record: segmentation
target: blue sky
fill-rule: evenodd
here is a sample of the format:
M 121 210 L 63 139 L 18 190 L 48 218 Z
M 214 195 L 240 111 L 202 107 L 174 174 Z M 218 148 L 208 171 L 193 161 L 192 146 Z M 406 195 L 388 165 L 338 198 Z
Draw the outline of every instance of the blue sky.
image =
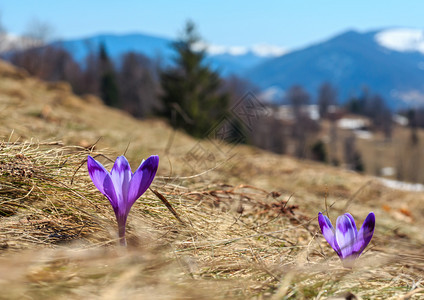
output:
M 0 7 L 3 25 L 10 33 L 21 34 L 26 30 L 30 21 L 36 19 L 50 23 L 54 28 L 57 37 L 68 39 L 106 32 L 119 33 L 140 32 L 169 37 L 177 37 L 186 19 L 190 19 L 197 23 L 201 35 L 209 43 L 228 46 L 250 46 L 256 44 L 272 44 L 292 49 L 328 38 L 347 29 L 369 30 L 397 26 L 417 28 L 424 28 L 424 1 L 360 0 L 353 1 L 333 0 L 287 0 L 241 1 L 217 0 L 213 1 L 177 0 L 140 1 L 134 0 L 120 1 L 98 0 L 76 0 L 72 1 L 50 0 L 1 0 Z

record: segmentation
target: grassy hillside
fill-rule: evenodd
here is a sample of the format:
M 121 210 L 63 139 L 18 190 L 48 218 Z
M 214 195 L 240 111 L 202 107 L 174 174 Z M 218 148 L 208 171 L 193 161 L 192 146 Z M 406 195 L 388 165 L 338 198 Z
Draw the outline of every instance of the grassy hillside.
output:
M 383 186 L 377 179 L 307 161 L 301 161 L 240 145 L 226 145 L 213 140 L 197 141 L 180 132 L 174 133 L 164 121 L 158 119 L 139 121 L 120 111 L 104 107 L 96 97 L 82 99 L 72 95 L 68 86 L 62 83 L 46 84 L 2 62 L 0 68 L 0 273 L 1 299 L 180 299 L 324 299 L 352 294 L 359 299 L 419 299 L 423 297 L 424 250 L 424 194 L 392 190 Z M 85 160 L 88 154 L 95 156 L 110 170 L 115 157 L 125 152 L 133 168 L 152 153 L 160 156 L 159 171 L 152 188 L 164 196 L 175 209 L 181 223 L 150 190 L 136 202 L 128 218 L 128 248 L 117 247 L 116 221 L 108 201 L 92 184 L 86 169 Z M 373 240 L 352 270 L 343 268 L 337 256 L 323 238 L 318 227 L 317 214 L 327 208 L 333 222 L 342 213 L 351 211 L 359 226 L 370 211 L 375 211 L 377 223 Z
M 417 143 L 413 143 L 411 137 L 411 128 L 394 124 L 391 138 L 387 139 L 383 133 L 378 131 L 368 132 L 371 136 L 367 138 L 356 137 L 355 142 L 356 147 L 360 154 L 365 173 L 373 175 L 381 175 L 381 169 L 387 167 L 393 168 L 395 170 L 394 174 L 387 177 L 406 181 L 424 183 L 424 173 L 421 168 L 422 162 L 421 154 L 424 150 L 424 130 L 417 128 Z M 330 140 L 331 123 L 327 121 L 321 121 L 321 127 L 320 138 L 328 142 L 326 150 L 330 161 L 335 158 L 343 165 L 345 161 L 345 143 L 346 139 L 355 135 L 352 130 L 337 128 L 335 145 L 331 145 Z M 351 115 L 352 118 L 363 118 L 363 117 Z

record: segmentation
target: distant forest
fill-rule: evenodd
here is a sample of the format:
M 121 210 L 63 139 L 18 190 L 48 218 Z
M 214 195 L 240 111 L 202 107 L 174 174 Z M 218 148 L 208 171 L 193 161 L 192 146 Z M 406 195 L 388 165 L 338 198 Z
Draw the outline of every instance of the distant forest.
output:
M 368 130 L 381 133 L 387 141 L 392 138 L 394 112 L 387 107 L 383 98 L 364 89 L 361 96 L 347 100 L 343 106 L 339 105 L 336 88 L 328 83 L 323 83 L 319 90 L 317 99 L 313 99 L 299 84 L 289 89 L 279 103 L 283 103 L 289 112 L 289 116 L 281 117 L 281 106 L 261 101 L 261 91 L 251 82 L 236 76 L 223 77 L 205 63 L 206 52 L 195 49 L 201 38 L 194 23 L 187 22 L 182 34 L 173 45 L 175 59 L 172 65 L 164 67 L 140 53 L 130 52 L 123 55 L 118 63 L 111 60 L 108 54 L 108 49 L 102 44 L 87 56 L 83 65 L 79 65 L 67 50 L 42 43 L 27 46 L 20 50 L 9 51 L 5 58 L 15 65 L 25 69 L 32 75 L 47 81 L 67 81 L 77 95 L 92 94 L 98 96 L 106 105 L 124 110 L 139 119 L 154 116 L 166 118 L 175 129 L 181 129 L 198 138 L 203 138 L 211 128 L 224 117 L 228 119 L 236 134 L 243 135 L 242 141 L 273 152 L 321 161 L 336 165 L 343 164 L 354 170 L 363 171 L 364 167 L 354 136 L 344 137 L 343 143 L 344 151 L 335 150 L 339 138 L 337 134 L 336 122 L 345 115 L 353 114 L 367 118 L 369 122 Z M 420 143 L 417 128 L 424 126 L 424 111 L 417 109 L 398 112 L 408 119 L 412 144 Z M 256 118 L 254 126 L 246 126 L 232 114 L 232 109 L 245 99 L 247 94 L 250 98 L 248 110 L 255 115 L 262 111 L 267 111 Z M 28 43 L 35 40 L 42 42 L 49 28 L 37 28 L 38 32 L 27 37 Z M 323 122 L 329 125 L 329 137 L 325 142 L 320 134 Z M 312 117 L 309 108 L 311 103 L 316 103 L 318 117 Z M 336 156 L 337 151 L 344 154 Z

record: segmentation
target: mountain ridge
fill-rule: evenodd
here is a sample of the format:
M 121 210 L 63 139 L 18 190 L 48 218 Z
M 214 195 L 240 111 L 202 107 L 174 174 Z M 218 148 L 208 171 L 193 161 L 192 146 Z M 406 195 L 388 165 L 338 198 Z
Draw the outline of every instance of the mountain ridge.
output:
M 167 66 L 172 64 L 172 59 L 176 54 L 172 48 L 172 44 L 175 40 L 169 38 L 140 33 L 116 34 L 112 33 L 102 33 L 97 35 L 82 37 L 84 38 L 58 41 L 51 43 L 51 45 L 62 47 L 70 52 L 73 56 L 80 64 L 84 64 L 85 57 L 91 52 L 98 51 L 100 44 L 104 44 L 109 55 L 118 65 L 122 55 L 130 51 L 140 53 Z M 242 51 L 238 54 L 231 53 L 231 47 L 221 47 L 219 52 L 216 51 L 217 46 L 202 43 L 201 48 L 211 46 L 215 52 L 207 53 L 206 62 L 213 68 L 219 70 L 222 75 L 227 76 L 233 74 L 237 75 L 241 73 L 256 64 L 269 58 L 263 48 L 255 50 L 255 47 L 245 48 L 240 47 Z M 268 53 L 279 53 L 271 45 Z
M 286 52 L 272 46 L 258 46 L 254 52 L 255 45 L 249 48 L 221 46 L 202 43 L 199 49 L 209 46 L 209 53 L 204 62 L 222 76 L 227 77 L 233 74 L 248 80 L 263 90 L 264 100 L 280 103 L 284 100 L 284 93 L 292 86 L 298 84 L 305 88 L 315 101 L 320 86 L 325 82 L 331 83 L 338 91 L 340 103 L 342 103 L 353 97 L 358 97 L 366 89 L 372 94 L 380 94 L 393 110 L 402 109 L 406 107 L 424 105 L 424 30 L 396 27 L 390 27 L 363 31 L 350 29 L 323 40 L 314 42 L 304 47 Z M 69 51 L 78 62 L 83 65 L 86 57 L 90 52 L 98 51 L 100 44 L 104 43 L 110 56 L 119 66 L 121 56 L 128 51 L 138 52 L 145 55 L 163 67 L 171 66 L 176 55 L 171 46 L 174 40 L 170 38 L 135 32 L 126 34 L 106 33 L 75 39 L 54 42 L 50 45 L 62 47 Z M 267 53 L 274 53 L 270 56 L 263 55 Z
M 396 109 L 408 105 L 417 105 L 424 101 L 424 71 L 419 67 L 420 63 L 424 64 L 424 55 L 418 52 L 402 52 L 393 50 L 383 46 L 376 41 L 375 36 L 382 31 L 368 31 L 363 33 L 353 30 L 349 30 L 322 42 L 313 44 L 307 47 L 267 61 L 251 69 L 247 73 L 246 77 L 264 89 L 277 87 L 284 91 L 297 84 L 303 86 L 308 92 L 316 97 L 317 92 L 321 84 L 328 81 L 338 89 L 340 98 L 344 102 L 350 97 L 359 95 L 364 87 L 370 88 L 371 93 L 377 93 L 384 97 L 391 108 Z M 415 99 L 411 96 L 415 93 Z

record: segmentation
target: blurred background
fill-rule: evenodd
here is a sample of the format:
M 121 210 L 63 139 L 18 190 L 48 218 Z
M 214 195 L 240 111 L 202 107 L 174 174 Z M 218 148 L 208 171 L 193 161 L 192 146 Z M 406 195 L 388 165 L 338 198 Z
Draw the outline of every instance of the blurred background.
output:
M 250 144 L 276 153 L 289 155 L 302 159 L 310 159 L 368 174 L 424 184 L 424 172 L 420 169 L 424 138 L 424 30 L 422 21 L 423 1 L 357 1 L 348 3 L 337 1 L 213 1 L 207 3 L 198 1 L 55 1 L 3 0 L 0 4 L 0 52 L 1 58 L 46 81 L 66 81 L 77 95 L 96 95 L 107 105 L 123 110 L 137 118 L 163 118 L 176 129 L 185 131 L 197 138 L 205 138 L 213 127 L 224 117 L 229 120 L 234 133 L 228 140 Z M 235 111 L 242 101 L 255 122 L 248 127 Z

